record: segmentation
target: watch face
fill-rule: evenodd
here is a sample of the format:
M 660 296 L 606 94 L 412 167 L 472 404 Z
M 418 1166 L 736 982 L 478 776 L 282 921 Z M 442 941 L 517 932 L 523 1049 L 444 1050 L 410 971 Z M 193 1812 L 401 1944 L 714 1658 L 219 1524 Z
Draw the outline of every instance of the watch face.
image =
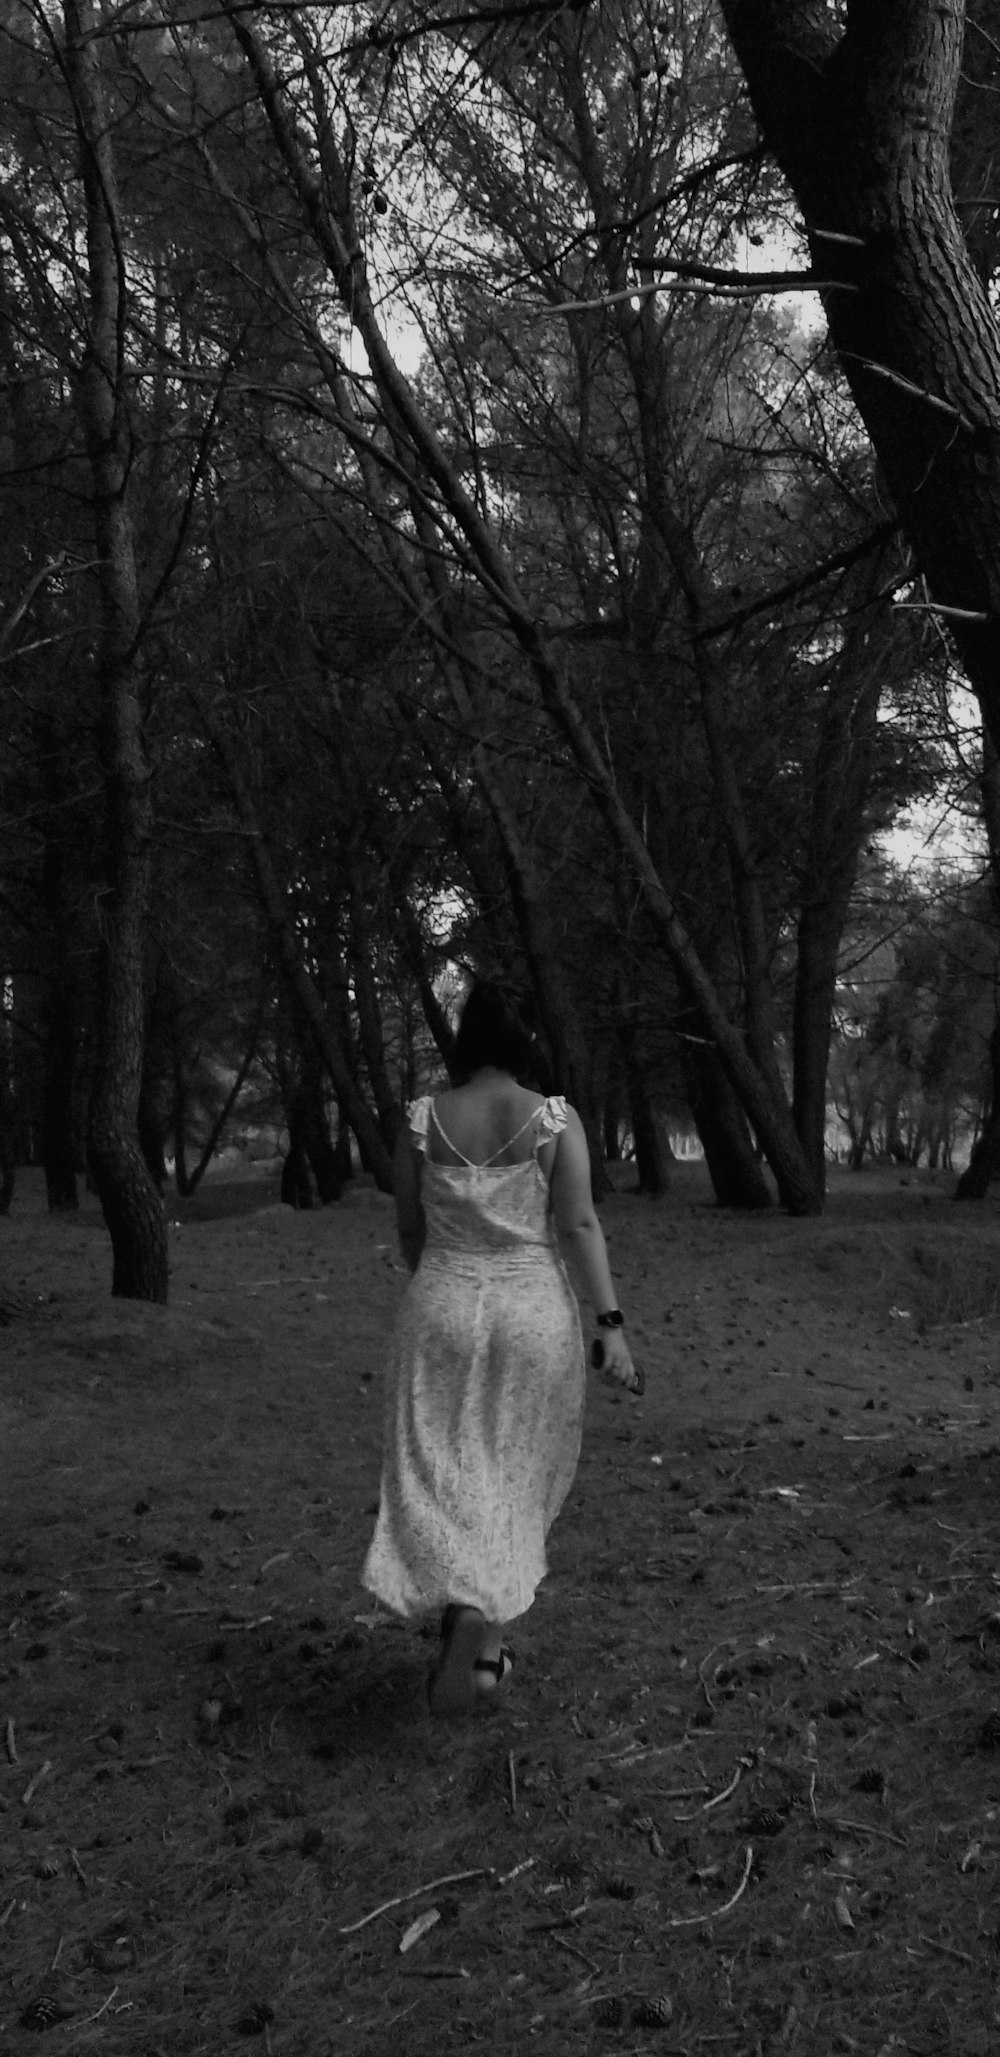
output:
M 598 1325 L 605 1328 L 615 1328 L 624 1327 L 624 1316 L 620 1310 L 613 1310 L 598 1316 Z

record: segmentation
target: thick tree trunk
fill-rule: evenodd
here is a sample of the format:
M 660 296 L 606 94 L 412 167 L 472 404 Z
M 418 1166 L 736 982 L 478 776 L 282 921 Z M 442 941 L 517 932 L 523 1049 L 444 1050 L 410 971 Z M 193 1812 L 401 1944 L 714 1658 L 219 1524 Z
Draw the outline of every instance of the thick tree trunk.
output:
M 50 1212 L 74 1211 L 78 1205 L 77 1177 L 82 1155 L 78 1098 L 78 1072 L 81 1042 L 80 924 L 72 885 L 80 890 L 80 823 L 71 806 L 72 785 L 67 760 L 70 746 L 64 729 L 54 719 L 43 724 L 41 736 L 49 807 L 43 828 L 42 893 L 49 933 L 49 980 L 43 1008 L 44 1068 L 42 1123 L 42 1154 Z
M 6 1074 L 6 1061 L 4 1053 L 0 1053 L 0 1217 L 9 1212 L 14 1196 L 16 1178 L 15 1129 L 15 1114 L 13 1097 Z
M 1000 421 L 1000 332 L 956 208 L 949 159 L 966 15 L 962 0 L 855 0 L 843 30 L 816 0 L 722 0 L 722 9 L 767 142 L 789 180 L 805 221 L 818 277 L 837 282 L 823 293 L 831 338 L 920 567 L 951 631 L 995 743 L 1000 744 Z M 989 80 L 970 82 L 955 140 L 963 206 L 991 192 L 996 69 Z M 995 19 L 985 41 L 996 51 Z M 973 59 L 980 47 L 970 29 Z
M 78 1175 L 80 1147 L 76 1126 L 76 1075 L 79 1038 L 78 1007 L 78 982 L 63 963 L 57 967 L 47 995 L 45 1011 L 45 1061 L 42 1127 L 42 1152 L 49 1212 L 71 1212 L 78 1208 Z
M 990 1039 L 991 1088 L 989 1110 L 981 1132 L 972 1150 L 968 1167 L 959 1177 L 954 1194 L 955 1200 L 980 1200 L 984 1198 L 990 1184 L 1000 1176 L 1000 1015 L 998 1015 Z
M 91 473 L 102 624 L 93 672 L 99 703 L 99 746 L 106 800 L 105 879 L 100 905 L 99 1000 L 96 1067 L 89 1112 L 88 1151 L 91 1169 L 113 1244 L 112 1294 L 165 1303 L 168 1289 L 167 1235 L 162 1206 L 142 1157 L 137 1132 L 144 1026 L 144 974 L 152 817 L 150 774 L 143 739 L 139 650 L 141 623 L 129 498 L 131 450 L 121 344 L 125 286 L 111 125 L 104 103 L 100 70 L 99 11 L 90 0 L 64 0 L 65 60 L 80 144 L 85 201 L 90 302 L 86 348 L 77 387 Z
M 740 1210 L 763 1210 L 772 1206 L 772 1196 L 738 1100 L 715 1050 L 708 1041 L 686 1035 L 682 1045 L 682 1066 L 691 1116 L 704 1151 L 704 1155 L 718 1205 Z
M 974 1145 L 966 1171 L 959 1177 L 954 1199 L 982 1199 L 992 1181 L 1000 1175 L 1000 993 L 999 989 L 994 996 L 995 1019 L 990 1038 L 990 1086 L 986 1116 L 982 1130 Z M 1000 922 L 1000 751 L 987 731 L 983 737 L 983 758 L 981 778 L 981 802 L 991 864 L 992 897 L 995 916 Z

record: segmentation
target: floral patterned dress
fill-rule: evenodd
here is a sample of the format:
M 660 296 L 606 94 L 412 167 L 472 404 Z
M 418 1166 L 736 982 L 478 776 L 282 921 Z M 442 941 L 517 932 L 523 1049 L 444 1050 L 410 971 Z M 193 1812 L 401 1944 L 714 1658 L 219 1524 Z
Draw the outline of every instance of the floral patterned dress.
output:
M 546 1570 L 545 1537 L 572 1483 L 579 1455 L 585 1384 L 583 1343 L 578 1308 L 554 1237 L 546 1178 L 536 1151 L 566 1126 L 566 1102 L 549 1097 L 534 1113 L 533 1155 L 521 1164 L 439 1165 L 427 1155 L 434 1100 L 425 1096 L 407 1110 L 411 1138 L 420 1156 L 426 1243 L 397 1320 L 388 1370 L 380 1512 L 362 1575 L 366 1587 L 397 1614 L 412 1618 L 453 1602 L 476 1606 L 488 1620 L 505 1622 L 525 1613 Z

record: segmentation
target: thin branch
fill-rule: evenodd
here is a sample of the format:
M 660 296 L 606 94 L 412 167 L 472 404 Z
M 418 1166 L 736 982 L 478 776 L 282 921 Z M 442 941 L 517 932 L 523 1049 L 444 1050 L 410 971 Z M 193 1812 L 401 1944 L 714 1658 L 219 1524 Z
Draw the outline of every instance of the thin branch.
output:
M 899 533 L 899 523 L 888 519 L 875 527 L 859 542 L 826 558 L 806 572 L 744 607 L 729 614 L 722 620 L 696 632 L 693 641 L 708 641 L 740 627 L 759 614 L 773 612 L 790 600 L 825 580 L 836 572 L 849 569 L 869 553 L 881 547 Z
M 984 623 L 991 619 L 990 613 L 984 611 L 967 609 L 931 601 L 925 602 L 893 601 L 893 608 L 897 611 L 922 611 L 962 621 Z
M 344 1936 L 355 1933 L 376 1919 L 382 1914 L 410 1902 L 414 1899 L 443 1886 L 492 1875 L 493 1867 L 485 1867 L 443 1876 L 382 1903 L 356 1922 L 339 1928 L 338 1933 Z
M 919 386 L 901 374 L 886 366 L 852 352 L 844 352 L 840 355 L 850 357 L 866 370 L 892 384 L 910 396 L 955 421 L 967 431 L 974 432 L 975 426 L 959 407 Z
M 647 268 L 669 270 L 677 275 L 675 279 L 639 284 L 620 291 L 587 299 L 567 301 L 539 307 L 534 311 L 556 314 L 597 310 L 623 302 L 641 301 L 659 293 L 700 287 L 718 292 L 727 298 L 744 298 L 790 291 L 860 291 L 859 286 L 849 281 L 825 279 L 811 271 L 797 272 L 741 272 L 719 267 L 700 265 L 692 261 L 656 259 Z

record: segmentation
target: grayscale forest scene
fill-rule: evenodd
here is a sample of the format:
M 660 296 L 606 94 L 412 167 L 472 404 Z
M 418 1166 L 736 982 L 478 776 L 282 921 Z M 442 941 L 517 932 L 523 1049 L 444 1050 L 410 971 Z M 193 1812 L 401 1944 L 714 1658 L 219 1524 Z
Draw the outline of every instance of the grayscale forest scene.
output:
M 1000 2031 L 1000 0 L 0 0 L 0 2048 L 128 2057 L 429 2057 L 475 2049 L 538 2057 L 993 2057 Z M 572 1103 L 644 1393 L 635 1399 L 589 1370 L 583 1452 L 536 1604 L 512 1629 L 512 1688 L 454 1725 L 430 1718 L 425 1684 L 439 1625 L 398 1620 L 360 1582 L 378 1502 L 383 1371 L 404 1288 L 392 1170 L 407 1103 L 448 1084 L 462 994 L 479 978 L 510 994 L 533 1041 L 532 1088 Z

